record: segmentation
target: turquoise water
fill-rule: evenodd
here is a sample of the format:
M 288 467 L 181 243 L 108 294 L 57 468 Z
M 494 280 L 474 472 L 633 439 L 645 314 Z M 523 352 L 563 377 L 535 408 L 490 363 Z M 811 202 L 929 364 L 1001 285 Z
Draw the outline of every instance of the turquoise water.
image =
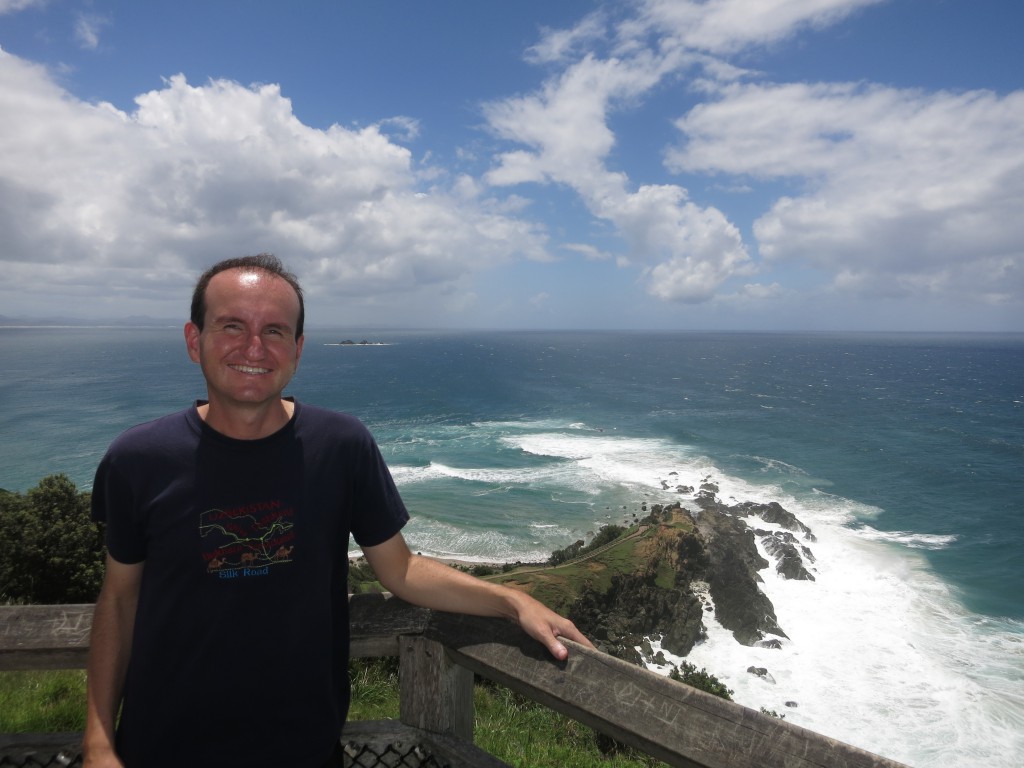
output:
M 816 583 L 764 583 L 793 646 L 755 665 L 773 668 L 773 690 L 744 673 L 752 654 L 714 637 L 694 657 L 727 680 L 743 703 L 782 711 L 785 699 L 804 702 L 787 719 L 915 765 L 1017 765 L 1024 726 L 1024 574 L 1020 553 L 1024 544 L 1024 336 L 650 333 L 413 333 L 311 330 L 291 393 L 307 401 L 357 414 L 373 429 L 415 518 L 406 533 L 414 550 L 482 560 L 538 559 L 609 522 L 629 521 L 646 504 L 688 499 L 674 488 L 714 479 L 724 500 L 780 501 L 819 535 Z M 63 471 L 85 489 L 109 440 L 128 426 L 181 407 L 202 393 L 200 372 L 187 360 L 179 329 L 0 329 L 0 427 L 0 487 L 24 491 L 46 473 Z M 386 342 L 381 346 L 330 346 L 346 337 Z

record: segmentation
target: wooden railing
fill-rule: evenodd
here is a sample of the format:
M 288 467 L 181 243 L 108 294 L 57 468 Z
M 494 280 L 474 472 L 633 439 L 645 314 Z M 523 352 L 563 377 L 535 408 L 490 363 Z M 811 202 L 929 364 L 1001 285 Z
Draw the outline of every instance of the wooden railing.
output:
M 425 735 L 452 757 L 451 765 L 499 766 L 504 764 L 473 749 L 473 674 L 479 674 L 673 766 L 693 768 L 897 768 L 898 763 L 682 684 L 595 650 L 567 641 L 571 653 L 567 662 L 555 662 L 540 645 L 508 621 L 429 611 L 383 595 L 358 595 L 351 598 L 352 657 L 397 656 L 400 660 L 400 725 Z M 0 607 L 0 670 L 73 668 L 85 665 L 93 606 L 88 605 Z M 346 735 L 363 727 L 353 721 L 346 726 Z

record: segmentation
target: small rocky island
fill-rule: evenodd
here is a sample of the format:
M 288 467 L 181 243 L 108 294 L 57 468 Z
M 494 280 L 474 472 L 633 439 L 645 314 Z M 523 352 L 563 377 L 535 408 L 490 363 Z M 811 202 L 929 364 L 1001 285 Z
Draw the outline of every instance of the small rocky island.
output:
M 358 342 L 350 339 L 339 342 L 329 342 L 325 343 L 325 346 L 388 346 L 391 345 L 385 342 L 363 340 Z

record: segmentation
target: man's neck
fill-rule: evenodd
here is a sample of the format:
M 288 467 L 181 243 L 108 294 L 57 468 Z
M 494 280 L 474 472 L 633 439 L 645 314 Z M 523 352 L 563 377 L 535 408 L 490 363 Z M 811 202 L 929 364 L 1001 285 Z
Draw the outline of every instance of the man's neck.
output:
M 241 440 L 253 440 L 266 437 L 276 432 L 286 425 L 293 415 L 295 406 L 294 401 L 282 399 L 268 405 L 264 404 L 250 408 L 236 407 L 229 408 L 219 407 L 211 401 L 197 406 L 197 411 L 201 419 L 211 428 L 228 437 Z

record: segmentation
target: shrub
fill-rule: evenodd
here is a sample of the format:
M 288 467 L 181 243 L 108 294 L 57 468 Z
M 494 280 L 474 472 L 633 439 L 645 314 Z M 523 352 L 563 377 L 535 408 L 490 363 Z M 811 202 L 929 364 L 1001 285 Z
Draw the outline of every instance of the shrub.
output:
M 73 482 L 64 474 L 46 476 L 26 494 L 0 491 L 0 598 L 8 602 L 49 604 L 93 602 L 97 598 L 104 574 L 104 550 L 102 528 L 90 519 L 90 493 L 78 491 Z
M 691 686 L 728 700 L 732 700 L 733 691 L 713 675 L 709 673 L 703 668 L 699 670 L 692 663 L 683 661 L 680 665 L 674 668 L 669 675 L 670 678 L 687 684 Z

